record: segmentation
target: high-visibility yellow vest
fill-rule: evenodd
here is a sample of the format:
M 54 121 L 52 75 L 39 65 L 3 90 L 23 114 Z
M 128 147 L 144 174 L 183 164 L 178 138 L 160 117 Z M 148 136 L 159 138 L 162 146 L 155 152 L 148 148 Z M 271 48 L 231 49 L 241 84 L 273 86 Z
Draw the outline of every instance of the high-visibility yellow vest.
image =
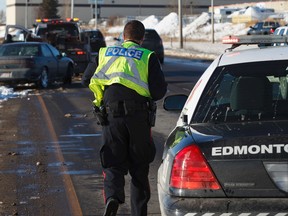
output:
M 122 46 L 106 47 L 99 49 L 99 64 L 93 76 L 90 81 L 89 88 L 94 94 L 95 97 L 94 104 L 99 107 L 103 99 L 104 86 L 111 85 L 117 83 L 121 84 L 129 88 L 135 90 L 139 94 L 145 97 L 151 97 L 148 85 L 148 66 L 149 58 L 152 53 L 152 51 L 143 48 L 133 42 L 129 41 L 123 43 Z

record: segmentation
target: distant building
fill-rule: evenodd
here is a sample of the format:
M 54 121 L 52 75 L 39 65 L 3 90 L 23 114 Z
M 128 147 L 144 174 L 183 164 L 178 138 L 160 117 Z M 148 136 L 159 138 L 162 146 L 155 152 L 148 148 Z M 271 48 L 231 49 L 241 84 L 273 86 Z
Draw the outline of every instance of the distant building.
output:
M 261 21 L 268 19 L 281 19 L 281 13 L 287 13 L 288 9 L 288 1 L 268 1 L 266 2 L 254 2 L 239 4 L 234 4 L 215 6 L 214 8 L 215 20 L 219 22 L 223 22 L 228 21 L 234 23 L 251 23 Z M 209 11 L 211 12 L 212 8 L 210 6 Z
M 214 14 L 215 14 L 214 17 L 216 22 L 221 23 L 227 22 L 231 22 L 231 17 L 230 19 L 231 14 L 233 14 L 235 12 L 240 10 L 240 8 L 225 7 L 223 8 L 217 7 L 216 9 L 215 7 Z
M 97 2 L 97 19 L 116 17 L 139 16 L 147 16 L 151 15 L 160 16 L 165 16 L 172 12 L 178 12 L 178 0 L 101 0 L 74 0 L 74 6 L 71 7 L 72 0 L 59 0 L 59 14 L 62 18 L 71 17 L 71 16 L 80 18 L 82 21 L 86 22 L 95 17 L 95 2 Z M 6 24 L 17 24 L 29 27 L 31 27 L 37 17 L 39 19 L 38 9 L 43 0 L 6 0 Z M 208 11 L 211 1 L 195 0 L 182 0 L 182 15 L 193 15 Z M 229 4 L 238 3 L 246 3 L 251 1 L 245 0 L 230 0 Z M 227 0 L 218 0 L 214 2 L 215 6 L 220 5 L 227 4 Z M 253 2 L 264 2 L 262 1 L 254 0 Z

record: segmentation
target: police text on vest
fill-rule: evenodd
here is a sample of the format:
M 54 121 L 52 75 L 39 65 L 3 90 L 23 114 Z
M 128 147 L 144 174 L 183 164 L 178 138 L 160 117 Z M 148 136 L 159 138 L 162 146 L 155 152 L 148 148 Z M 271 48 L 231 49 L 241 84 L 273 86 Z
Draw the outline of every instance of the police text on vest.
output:
M 132 58 L 136 58 L 136 59 L 140 60 L 143 54 L 143 51 L 135 49 L 130 48 L 128 49 L 120 47 L 108 47 L 106 51 L 105 56 L 120 56 Z

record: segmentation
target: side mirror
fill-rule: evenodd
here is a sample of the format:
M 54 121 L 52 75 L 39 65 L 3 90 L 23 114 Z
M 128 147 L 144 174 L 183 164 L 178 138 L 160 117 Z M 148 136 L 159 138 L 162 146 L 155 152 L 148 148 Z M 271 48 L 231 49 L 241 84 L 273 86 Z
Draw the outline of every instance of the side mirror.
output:
M 187 95 L 180 94 L 178 95 L 172 95 L 165 97 L 163 104 L 163 108 L 168 111 L 181 111 L 183 108 L 185 104 L 188 97 Z

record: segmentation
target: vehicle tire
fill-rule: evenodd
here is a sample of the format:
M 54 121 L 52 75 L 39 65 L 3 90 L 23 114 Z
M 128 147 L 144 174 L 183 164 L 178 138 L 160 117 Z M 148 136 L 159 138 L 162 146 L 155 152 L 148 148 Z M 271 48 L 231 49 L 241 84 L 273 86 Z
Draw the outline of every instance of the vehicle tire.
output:
M 37 85 L 39 86 L 37 87 L 44 88 L 48 88 L 49 84 L 48 73 L 48 71 L 46 67 L 45 66 L 42 70 L 40 77 L 40 80 L 39 78 Z
M 72 78 L 74 73 L 74 69 L 72 65 L 70 63 L 67 69 L 65 77 L 63 79 L 63 84 L 71 84 L 72 82 Z
M 163 64 L 164 64 L 164 58 L 159 58 L 160 63 Z

